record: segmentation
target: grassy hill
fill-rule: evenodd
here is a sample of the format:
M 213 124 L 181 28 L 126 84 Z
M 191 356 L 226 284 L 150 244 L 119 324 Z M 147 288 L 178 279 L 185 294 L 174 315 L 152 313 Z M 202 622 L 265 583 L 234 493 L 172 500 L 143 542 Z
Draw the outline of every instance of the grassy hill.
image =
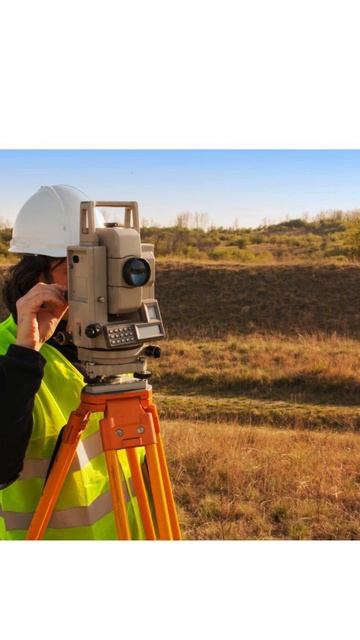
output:
M 142 233 L 143 241 L 155 243 L 157 258 L 173 259 L 177 257 L 183 259 L 242 263 L 243 264 L 264 264 L 330 261 L 340 263 L 359 258 L 360 252 L 360 211 L 356 210 L 351 212 L 336 211 L 321 213 L 311 221 L 305 217 L 273 224 L 265 223 L 257 228 L 241 228 L 231 229 L 218 227 L 205 230 L 200 228 L 191 228 L 184 226 L 177 226 L 165 228 L 155 227 L 143 228 Z
M 228 262 L 239 264 L 274 264 L 328 261 L 340 263 L 356 260 L 360 257 L 360 209 L 348 212 L 338 211 L 323 212 L 311 220 L 305 216 L 272 224 L 266 221 L 257 228 L 243 228 L 239 225 L 235 228 L 214 227 L 205 229 L 195 225 L 189 214 L 178 215 L 178 225 L 169 227 L 144 226 L 141 232 L 143 242 L 154 242 L 157 259 L 178 260 Z M 0 260 L 8 259 L 7 252 L 12 229 L 2 228 L 0 232 Z

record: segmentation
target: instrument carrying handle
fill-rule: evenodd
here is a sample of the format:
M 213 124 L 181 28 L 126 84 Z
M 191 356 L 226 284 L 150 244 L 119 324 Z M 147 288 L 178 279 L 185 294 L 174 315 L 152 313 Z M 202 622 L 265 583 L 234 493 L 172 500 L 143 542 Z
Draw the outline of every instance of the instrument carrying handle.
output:
M 138 232 L 140 232 L 139 216 L 138 209 L 138 203 L 135 201 L 98 201 L 94 202 L 94 207 L 106 207 L 123 208 L 125 209 L 124 224 L 125 228 L 134 228 Z

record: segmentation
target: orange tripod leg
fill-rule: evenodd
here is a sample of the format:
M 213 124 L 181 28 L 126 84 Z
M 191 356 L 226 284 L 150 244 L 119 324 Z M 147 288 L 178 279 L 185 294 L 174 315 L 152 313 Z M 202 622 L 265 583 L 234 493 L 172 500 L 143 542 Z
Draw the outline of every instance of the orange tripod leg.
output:
M 75 455 L 77 446 L 88 421 L 90 413 L 82 408 L 81 404 L 79 409 L 71 414 L 67 425 L 63 433 L 62 442 L 37 507 L 31 522 L 26 538 L 28 540 L 37 540 L 42 539 L 57 502 L 60 493 Z
M 181 533 L 177 515 L 176 507 L 174 499 L 167 465 L 163 443 L 160 431 L 160 427 L 157 409 L 154 404 L 150 404 L 148 409 L 152 415 L 157 436 L 157 445 L 160 467 L 163 481 L 167 504 L 171 524 L 173 539 L 176 540 L 181 540 Z
M 172 532 L 166 503 L 166 499 L 156 445 L 157 441 L 152 415 L 143 405 L 141 399 L 145 405 L 149 397 L 149 392 L 143 390 L 139 392 L 126 392 L 120 395 L 110 397 L 104 397 L 104 417 L 101 421 L 101 433 L 104 450 L 108 451 L 122 449 L 131 449 L 140 446 L 145 446 L 148 464 L 151 489 L 160 539 L 168 540 L 172 539 Z M 134 463 L 135 477 L 138 483 L 140 505 L 144 506 L 145 523 L 152 537 L 154 533 L 150 529 L 150 518 L 146 519 L 146 513 L 149 517 L 148 509 L 145 505 L 146 499 L 143 489 L 143 481 L 140 480 Z M 102 399 L 100 397 L 96 400 L 100 403 Z M 134 460 L 130 453 L 130 460 Z
M 169 515 L 167 507 L 165 491 L 162 479 L 158 454 L 156 444 L 152 444 L 145 446 L 151 487 L 159 532 L 160 539 L 165 540 L 173 540 Z
M 155 540 L 156 536 L 149 504 L 144 481 L 141 470 L 138 458 L 137 459 L 136 449 L 132 448 L 127 448 L 127 454 L 130 468 L 133 481 L 144 528 L 146 539 L 151 540 Z
M 119 540 L 130 540 L 131 536 L 126 507 L 126 503 L 122 487 L 117 452 L 112 450 L 113 451 L 105 451 L 106 462 L 108 471 L 110 491 L 112 498 L 115 522 Z

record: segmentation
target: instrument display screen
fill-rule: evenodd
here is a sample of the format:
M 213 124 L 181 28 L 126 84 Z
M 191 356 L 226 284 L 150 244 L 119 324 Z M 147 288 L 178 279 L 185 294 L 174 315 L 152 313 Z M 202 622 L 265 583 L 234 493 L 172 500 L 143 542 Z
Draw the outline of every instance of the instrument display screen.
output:
M 162 335 L 159 324 L 154 324 L 152 325 L 145 325 L 141 326 L 135 325 L 136 327 L 137 334 L 139 339 L 155 338 L 160 336 Z

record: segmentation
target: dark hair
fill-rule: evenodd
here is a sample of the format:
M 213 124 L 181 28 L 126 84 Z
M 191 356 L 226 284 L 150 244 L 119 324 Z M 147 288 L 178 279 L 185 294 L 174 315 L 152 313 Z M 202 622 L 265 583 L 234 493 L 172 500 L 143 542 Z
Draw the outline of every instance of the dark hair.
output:
M 41 255 L 23 255 L 18 263 L 9 268 L 5 276 L 3 288 L 3 301 L 17 323 L 17 316 L 16 303 L 18 299 L 24 295 L 38 282 L 40 277 L 44 278 L 46 282 L 51 283 L 52 279 L 51 270 L 66 258 L 61 258 L 57 259 L 52 257 Z

